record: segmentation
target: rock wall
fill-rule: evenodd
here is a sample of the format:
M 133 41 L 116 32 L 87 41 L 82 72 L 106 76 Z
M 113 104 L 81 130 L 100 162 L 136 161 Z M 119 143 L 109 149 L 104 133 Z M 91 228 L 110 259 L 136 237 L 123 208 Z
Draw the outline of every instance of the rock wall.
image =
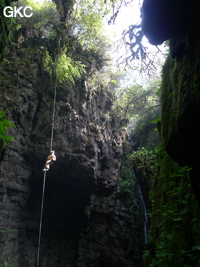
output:
M 142 255 L 144 247 L 144 240 L 142 208 L 140 197 L 136 185 L 132 189 L 135 201 L 134 206 L 128 195 L 122 193 L 120 185 L 122 181 L 121 171 L 126 135 L 119 132 L 120 124 L 111 114 L 112 96 L 102 89 L 95 90 L 87 85 L 87 81 L 81 78 L 76 80 L 74 85 L 68 83 L 58 84 L 57 91 L 53 147 L 57 156 L 57 160 L 47 173 L 44 201 L 44 207 L 40 257 L 40 266 L 52 267 L 99 266 L 133 266 L 138 267 L 142 266 Z M 25 42 L 19 49 L 19 44 L 13 43 L 9 49 L 5 64 L 1 64 L 1 88 L 0 109 L 5 111 L 9 119 L 17 126 L 8 132 L 15 137 L 14 141 L 10 144 L 6 151 L 0 166 L 0 197 L 1 201 L 0 232 L 0 265 L 9 265 L 13 267 L 31 267 L 36 266 L 41 200 L 42 195 L 43 175 L 42 169 L 50 149 L 51 125 L 55 80 L 41 67 L 42 49 L 34 50 L 29 48 L 30 42 Z
M 0 3 L 1 8 L 0 21 L 1 21 L 0 26 L 0 63 L 5 55 L 6 51 L 6 50 L 10 40 L 11 34 L 11 30 L 13 22 L 12 18 L 3 16 L 3 11 L 4 7 L 12 5 L 11 4 L 12 0 L 1 0 Z
M 194 35 L 185 33 L 177 36 L 172 39 L 170 45 L 173 57 L 169 58 L 164 66 L 163 77 L 162 106 L 162 114 L 161 133 L 167 150 L 171 157 L 182 166 L 190 166 L 194 169 L 191 174 L 191 180 L 194 192 L 197 199 L 200 204 L 199 192 L 198 187 L 199 189 L 198 161 L 197 157 L 200 145 L 199 140 L 200 129 L 198 122 L 200 114 L 199 103 L 200 103 L 199 90 L 199 80 L 200 76 L 199 67 L 199 38 L 197 34 Z M 170 109 L 173 112 L 169 112 Z
M 181 12 L 187 6 L 182 2 L 183 7 L 177 10 L 178 13 L 177 24 L 184 19 L 184 23 L 179 24 L 179 29 L 177 30 L 173 15 L 171 20 L 171 12 L 165 11 L 167 25 L 171 27 L 167 35 L 164 31 L 160 37 L 158 29 L 164 24 L 161 18 L 161 24 L 157 21 L 159 27 L 148 29 L 147 37 L 154 36 L 153 38 L 162 42 L 170 38 L 169 43 L 170 52 L 163 68 L 163 72 L 161 94 L 161 120 L 159 126 L 160 134 L 162 145 L 159 149 L 159 157 L 158 174 L 155 180 L 155 190 L 153 198 L 153 213 L 151 229 L 151 240 L 147 254 L 147 266 L 200 266 L 199 257 L 200 232 L 199 231 L 200 222 L 199 211 L 200 196 L 199 183 L 200 180 L 198 162 L 198 155 L 200 147 L 199 138 L 200 133 L 199 122 L 200 112 L 199 105 L 200 101 L 199 86 L 200 73 L 199 62 L 200 45 L 199 30 L 199 18 L 198 14 L 200 9 L 198 1 L 193 1 L 193 4 L 187 7 L 187 12 Z M 175 1 L 170 8 L 180 5 L 180 1 Z M 149 1 L 149 5 L 155 10 L 155 6 L 150 4 L 156 1 Z M 161 0 L 160 4 L 167 2 Z M 153 21 L 158 18 L 152 18 Z

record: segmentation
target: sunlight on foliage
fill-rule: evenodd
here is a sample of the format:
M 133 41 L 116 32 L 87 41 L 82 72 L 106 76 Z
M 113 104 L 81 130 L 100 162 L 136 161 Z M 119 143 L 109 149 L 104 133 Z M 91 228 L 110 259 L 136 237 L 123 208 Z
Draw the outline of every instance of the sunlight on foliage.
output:
M 52 59 L 52 58 L 46 50 L 45 53 L 43 60 L 43 64 L 44 70 L 46 70 L 51 76 L 54 72 L 55 67 L 56 68 L 56 72 L 59 82 L 70 82 L 74 83 L 75 82 L 75 78 L 81 77 L 85 72 L 85 65 L 83 64 L 79 61 L 75 61 L 71 58 L 66 56 L 67 55 L 63 52 L 61 56 L 58 59 L 57 63 L 54 63 Z
M 103 2 L 99 1 L 100 2 L 95 2 L 91 0 L 81 0 L 76 4 L 75 8 L 74 23 L 73 30 L 74 34 L 79 38 L 80 43 L 89 49 L 93 49 L 98 50 L 100 46 L 102 49 L 102 43 L 107 47 L 108 43 L 110 42 L 108 36 L 106 36 L 105 31 L 103 20 L 103 17 L 108 11 L 105 10 L 105 5 Z
M 77 77 L 81 77 L 81 75 L 85 73 L 85 66 L 79 61 L 75 61 L 71 58 L 66 56 L 67 55 L 63 53 L 59 58 L 57 64 L 57 68 L 56 66 L 58 80 L 61 82 L 68 81 L 70 81 L 74 83 L 74 79 Z
M 118 81 L 119 75 L 112 67 L 112 65 L 106 65 L 108 66 L 104 66 L 102 69 L 94 71 L 90 76 L 88 83 L 91 87 L 98 90 L 98 89 L 103 88 L 104 91 L 113 93 L 116 88 L 118 87 L 119 83 Z
M 146 113 L 150 110 L 154 110 L 160 105 L 160 101 L 158 95 L 156 94 L 158 89 L 160 86 L 160 80 L 156 80 L 150 83 L 147 87 L 143 86 L 142 85 L 135 82 L 131 85 L 128 84 L 127 86 L 122 84 L 120 88 L 116 91 L 116 99 L 115 103 L 114 110 L 116 113 L 121 115 L 121 116 L 129 119 L 134 118 L 134 122 L 145 113 Z
M 59 15 L 56 9 L 56 7 L 54 3 L 48 1 L 40 2 L 35 1 L 31 0 L 21 0 L 19 4 L 19 5 L 32 7 L 33 11 L 32 10 L 33 15 L 32 16 L 27 18 L 25 17 L 19 17 L 16 19 L 17 25 L 17 30 L 21 29 L 25 38 L 36 37 L 48 38 L 56 36 L 55 35 L 55 30 L 53 26 L 58 25 L 59 19 Z
M 118 114 L 119 112 L 121 113 L 123 117 L 127 117 L 129 118 L 134 115 L 134 114 L 138 108 L 140 108 L 146 104 L 148 94 L 143 89 L 140 85 L 133 85 L 125 88 L 121 88 L 117 93 L 117 101 L 116 105 Z
M 29 6 L 33 8 L 33 9 L 37 9 L 37 10 L 41 9 L 44 3 L 43 1 L 28 0 L 20 0 L 19 3 L 25 6 Z
M 41 1 L 39 0 L 20 0 L 19 2 L 24 5 L 32 7 L 35 10 L 40 10 L 46 8 L 55 8 L 55 4 L 53 2 L 46 0 Z
M 63 23 L 57 10 L 56 4 L 46 1 L 40 5 L 37 1 L 27 0 L 23 0 L 19 3 L 22 5 L 28 5 L 34 8 L 32 18 L 17 18 L 18 41 L 24 42 L 27 40 L 34 40 L 40 44 L 43 51 L 43 67 L 51 76 L 54 71 L 56 65 L 58 79 L 60 82 L 69 81 L 74 82 L 75 77 L 81 77 L 85 72 L 86 67 L 90 66 L 91 70 L 90 72 L 93 73 L 100 70 L 108 60 L 107 52 L 110 46 L 110 42 L 104 33 L 105 32 L 102 14 L 105 14 L 105 7 L 104 3 L 100 1 L 97 4 L 90 0 L 82 0 L 78 2 L 70 12 L 70 16 L 69 20 Z M 61 55 L 59 58 L 57 63 L 55 63 L 56 53 Z

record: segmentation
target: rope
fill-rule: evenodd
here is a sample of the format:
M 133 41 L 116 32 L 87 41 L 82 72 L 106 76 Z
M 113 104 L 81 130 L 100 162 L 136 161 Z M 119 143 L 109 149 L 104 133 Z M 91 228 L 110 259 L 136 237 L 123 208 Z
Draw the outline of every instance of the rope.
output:
M 54 124 L 55 126 L 55 112 L 56 102 L 57 86 L 57 76 L 55 72 L 55 81 L 54 96 L 53 110 L 52 119 L 52 125 L 51 136 L 50 147 L 50 151 L 52 150 L 53 142 Z M 58 58 L 57 56 L 56 63 Z
M 54 96 L 53 108 L 52 121 L 51 137 L 50 146 L 50 151 L 52 150 L 53 144 L 53 137 L 55 121 L 55 111 L 56 103 L 57 85 L 57 75 L 56 71 L 57 63 L 59 56 L 59 54 L 58 53 L 55 62 L 55 79 Z M 41 239 L 42 222 L 43 212 L 44 195 L 45 189 L 46 171 L 45 169 L 44 174 L 43 187 L 42 198 L 41 211 L 40 218 L 39 235 L 38 245 L 37 260 L 37 267 L 39 266 L 40 247 Z M 60 46 L 60 42 L 59 40 L 58 50 L 59 52 Z
M 43 188 L 42 199 L 41 210 L 40 219 L 39 236 L 38 246 L 37 259 L 37 267 L 39 266 L 39 259 L 40 249 L 41 233 L 42 225 L 43 209 L 44 196 L 45 188 L 46 173 L 46 169 L 44 172 L 44 175 Z M 55 115 L 56 100 L 57 86 L 57 74 L 55 80 L 54 97 L 53 109 L 52 120 L 52 125 L 51 136 L 50 147 L 50 151 L 52 150 L 53 140 L 54 125 Z
M 37 258 L 37 267 L 39 266 L 39 262 L 40 248 L 41 235 L 42 225 L 43 209 L 44 198 L 45 186 L 46 175 L 46 171 L 44 171 L 44 175 L 43 186 L 42 201 L 41 208 L 40 220 L 39 235 L 38 247 Z

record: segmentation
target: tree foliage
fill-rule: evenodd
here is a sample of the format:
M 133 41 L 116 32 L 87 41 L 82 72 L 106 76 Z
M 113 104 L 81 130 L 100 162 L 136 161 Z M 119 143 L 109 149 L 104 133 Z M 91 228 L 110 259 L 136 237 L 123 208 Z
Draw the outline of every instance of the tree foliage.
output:
M 151 92 L 143 90 L 142 86 L 138 85 L 133 85 L 129 86 L 126 88 L 120 88 L 120 89 L 117 93 L 117 98 L 116 105 L 117 113 L 122 115 L 124 117 L 130 118 L 135 114 L 144 106 L 147 104 L 147 100 L 150 93 Z
M 39 47 L 42 49 L 43 65 L 44 70 L 50 74 L 57 73 L 57 76 L 60 82 L 68 81 L 73 82 L 77 77 L 95 70 L 101 69 L 108 59 L 106 52 L 110 44 L 109 43 L 108 39 L 104 33 L 102 16 L 103 12 L 103 8 L 97 3 L 98 9 L 93 2 L 89 0 L 85 1 L 81 0 L 75 6 L 73 0 L 69 6 L 72 9 L 65 15 L 63 14 L 67 12 L 65 2 L 55 1 L 55 4 L 47 1 L 42 5 L 40 5 L 32 0 L 22 0 L 19 5 L 30 5 L 33 9 L 33 16 L 29 18 L 17 18 L 17 24 L 15 34 L 15 41 L 20 42 L 21 45 L 35 47 Z
M 56 33 L 55 31 L 57 26 L 59 25 L 59 15 L 56 9 L 56 7 L 54 3 L 48 1 L 44 1 L 43 4 L 30 0 L 21 0 L 18 5 L 21 6 L 28 6 L 32 7 L 33 11 L 32 10 L 33 14 L 31 17 L 17 17 L 16 22 L 16 29 L 15 34 L 17 34 L 17 37 L 23 39 L 20 41 L 32 38 L 38 39 L 42 38 L 43 39 L 49 38 L 48 39 L 55 37 Z
M 106 43 L 106 42 L 102 40 L 107 39 L 107 43 L 108 43 L 108 36 L 106 36 L 105 32 L 105 28 L 102 17 L 103 17 L 104 13 L 106 12 L 104 8 L 103 2 L 96 2 L 92 0 L 81 0 L 76 3 L 76 8 L 74 12 L 74 20 L 73 31 L 82 45 L 90 49 L 99 49 L 99 45 L 100 45 L 102 41 L 105 45 Z
M 149 179 L 153 178 L 155 176 L 156 172 L 156 156 L 155 151 L 149 150 L 143 147 L 139 147 L 137 151 L 133 151 L 130 155 L 130 159 L 138 169 L 142 171 L 143 176 Z
M 134 117 L 135 117 L 135 119 L 150 110 L 154 109 L 160 105 L 159 97 L 157 93 L 158 89 L 159 89 L 160 83 L 159 81 L 155 80 L 155 81 L 151 83 L 148 87 L 145 87 L 139 84 L 134 82 L 134 85 L 122 86 L 117 90 L 116 94 L 115 111 L 123 117 L 130 119 Z

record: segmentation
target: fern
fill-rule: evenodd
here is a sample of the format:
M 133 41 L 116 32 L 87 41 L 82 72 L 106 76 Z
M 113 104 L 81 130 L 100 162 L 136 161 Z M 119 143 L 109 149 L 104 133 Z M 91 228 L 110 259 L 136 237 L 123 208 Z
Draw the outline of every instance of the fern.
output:
M 70 81 L 74 83 L 74 79 L 77 77 L 80 77 L 84 72 L 85 74 L 85 65 L 83 64 L 79 61 L 75 61 L 71 58 L 66 56 L 66 55 L 64 52 L 59 58 L 57 64 L 57 76 L 59 81 L 62 82 L 66 81 Z

